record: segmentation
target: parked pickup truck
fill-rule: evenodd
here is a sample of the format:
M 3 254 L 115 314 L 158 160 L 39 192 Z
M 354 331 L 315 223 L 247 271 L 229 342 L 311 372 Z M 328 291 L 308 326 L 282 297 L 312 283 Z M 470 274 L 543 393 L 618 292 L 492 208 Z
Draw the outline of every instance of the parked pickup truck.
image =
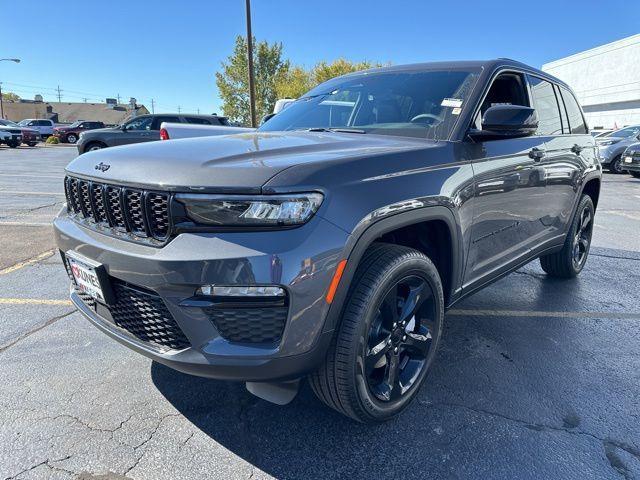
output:
M 160 127 L 160 138 L 163 140 L 172 140 L 186 138 L 226 135 L 231 134 L 256 131 L 252 128 L 239 127 L 233 126 L 199 125 L 181 123 L 163 122 Z
M 64 184 L 68 204 L 54 221 L 55 238 L 71 281 L 71 300 L 81 313 L 100 330 L 133 350 L 180 371 L 212 378 L 245 382 L 250 393 L 282 405 L 292 400 L 305 376 L 321 402 L 360 422 L 379 422 L 395 416 L 409 405 L 427 379 L 442 335 L 445 310 L 483 287 L 537 258 L 548 277 L 573 278 L 583 270 L 588 258 L 602 175 L 595 144 L 573 92 L 565 83 L 544 72 L 508 59 L 489 61 L 447 62 L 387 67 L 345 75 L 323 83 L 252 132 L 135 145 L 82 154 L 67 166 Z M 526 299 L 510 298 L 516 311 Z M 540 290 L 557 290 L 557 280 Z M 558 348 L 571 339 L 556 338 Z

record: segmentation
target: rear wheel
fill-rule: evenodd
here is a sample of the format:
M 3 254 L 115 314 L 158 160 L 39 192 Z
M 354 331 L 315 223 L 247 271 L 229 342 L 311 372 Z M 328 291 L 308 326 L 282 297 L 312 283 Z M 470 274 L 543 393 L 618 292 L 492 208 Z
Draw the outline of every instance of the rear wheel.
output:
M 636 178 L 640 178 L 640 171 L 629 171 L 629 172 L 632 176 Z
M 17 148 L 19 145 L 19 143 L 17 142 L 7 142 L 7 145 L 11 148 Z
M 66 139 L 68 143 L 74 144 L 76 143 L 78 139 L 76 135 L 76 134 L 71 133 L 66 136 Z
M 619 155 L 613 159 L 609 167 L 610 172 L 614 173 L 619 174 L 623 172 L 622 165 L 622 157 L 623 156 Z
M 383 421 L 392 418 L 408 406 L 418 392 L 434 359 L 442 328 L 444 305 L 442 285 L 437 269 L 429 258 L 420 252 L 406 247 L 386 244 L 376 244 L 367 251 L 355 275 L 346 304 L 341 323 L 323 364 L 310 378 L 311 385 L 318 398 L 332 408 L 358 421 L 370 423 Z
M 33 147 L 35 147 L 37 144 L 37 142 L 30 142 L 29 141 L 28 146 Z
M 593 203 L 591 199 L 588 195 L 583 195 L 577 209 L 563 247 L 559 252 L 540 257 L 540 262 L 544 271 L 551 276 L 565 278 L 569 278 L 577 276 L 581 271 L 586 263 L 589 253 L 593 229 L 594 216 L 595 212 Z

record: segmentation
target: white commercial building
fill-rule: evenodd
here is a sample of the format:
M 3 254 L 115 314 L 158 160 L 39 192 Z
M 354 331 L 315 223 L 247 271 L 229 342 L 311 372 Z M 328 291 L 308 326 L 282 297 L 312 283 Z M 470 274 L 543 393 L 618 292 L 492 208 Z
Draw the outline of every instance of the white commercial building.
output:
M 627 125 L 640 124 L 640 34 L 632 36 L 557 60 L 543 65 L 542 70 L 555 76 L 570 85 L 577 95 L 586 115 L 590 128 L 619 128 Z

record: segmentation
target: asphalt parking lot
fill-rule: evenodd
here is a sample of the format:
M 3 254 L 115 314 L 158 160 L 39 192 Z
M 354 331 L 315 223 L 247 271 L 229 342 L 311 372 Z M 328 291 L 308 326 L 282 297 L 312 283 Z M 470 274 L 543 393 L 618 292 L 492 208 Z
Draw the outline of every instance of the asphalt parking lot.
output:
M 93 328 L 68 304 L 68 280 L 54 249 L 49 223 L 64 201 L 62 179 L 64 166 L 76 155 L 75 147 L 0 148 L 0 323 L 0 478 L 158 479 L 163 478 L 514 478 L 640 478 L 640 252 L 640 181 L 627 175 L 606 175 L 596 219 L 592 254 L 580 278 L 569 281 L 548 280 L 535 261 L 458 305 L 447 316 L 444 338 L 434 368 L 418 399 L 399 419 L 376 427 L 358 425 L 323 407 L 306 386 L 290 406 L 277 407 L 249 395 L 244 386 L 191 377 L 172 371 L 124 348 Z

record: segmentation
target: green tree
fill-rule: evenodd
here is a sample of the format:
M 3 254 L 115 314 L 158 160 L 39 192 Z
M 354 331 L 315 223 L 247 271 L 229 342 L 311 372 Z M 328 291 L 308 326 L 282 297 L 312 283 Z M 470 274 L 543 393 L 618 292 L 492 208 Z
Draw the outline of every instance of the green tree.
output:
M 280 74 L 276 80 L 275 86 L 277 99 L 286 98 L 297 98 L 301 96 L 313 87 L 315 82 L 313 80 L 310 72 L 299 66 L 293 66 Z
M 312 69 L 306 71 L 303 67 L 297 66 L 293 66 L 282 72 L 276 80 L 276 90 L 277 98 L 298 98 L 311 89 L 321 83 L 338 76 L 375 67 L 382 66 L 382 64 L 367 61 L 357 62 L 352 62 L 343 58 L 340 58 L 331 62 L 322 61 L 317 63 Z
M 1 94 L 2 96 L 3 101 L 16 101 L 16 102 L 20 100 L 20 96 L 12 92 L 4 92 Z
M 340 58 L 330 63 L 323 61 L 317 63 L 311 72 L 311 75 L 315 84 L 314 86 L 331 79 L 345 74 L 381 66 L 383 65 L 379 63 L 373 63 L 368 61 L 356 62 L 352 62 L 343 58 Z
M 237 36 L 233 53 L 222 64 L 222 71 L 216 73 L 216 84 L 223 103 L 222 108 L 224 113 L 230 120 L 239 122 L 246 125 L 250 124 L 247 48 L 246 38 L 242 36 Z M 277 99 L 276 88 L 276 79 L 289 69 L 289 62 L 282 58 L 282 44 L 263 41 L 256 43 L 254 38 L 254 66 L 256 97 L 256 115 L 258 120 L 272 111 Z

